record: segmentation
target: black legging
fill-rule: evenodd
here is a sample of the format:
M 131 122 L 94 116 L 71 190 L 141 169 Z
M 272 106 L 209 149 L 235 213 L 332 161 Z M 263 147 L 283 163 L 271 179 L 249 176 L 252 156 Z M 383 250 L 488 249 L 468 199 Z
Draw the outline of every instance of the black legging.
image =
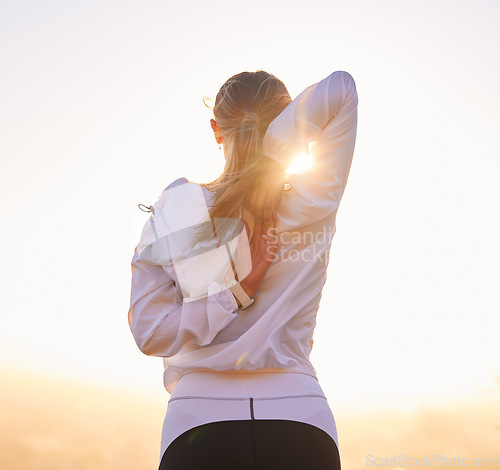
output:
M 159 470 L 307 470 L 341 470 L 340 457 L 336 443 L 326 432 L 314 426 L 305 423 L 285 420 L 257 420 L 256 419 L 214 422 L 198 426 L 181 434 L 169 445 L 161 460 Z

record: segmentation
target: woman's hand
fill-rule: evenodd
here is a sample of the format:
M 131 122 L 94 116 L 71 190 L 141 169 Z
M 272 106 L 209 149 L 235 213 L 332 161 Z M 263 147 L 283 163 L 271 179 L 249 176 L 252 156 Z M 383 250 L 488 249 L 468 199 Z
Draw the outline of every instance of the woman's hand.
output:
M 256 225 L 254 228 L 253 238 L 250 244 L 251 260 L 252 269 L 248 276 L 239 281 L 242 287 L 250 298 L 253 298 L 260 286 L 269 268 L 276 257 L 278 246 L 278 239 L 274 233 L 275 223 L 273 219 L 268 233 L 262 233 Z M 245 221 L 245 226 L 247 231 L 247 235 L 249 235 L 248 225 Z
M 283 166 L 270 158 L 264 157 L 260 175 L 257 179 L 246 201 L 245 207 L 254 215 L 254 228 L 250 245 L 252 269 L 249 275 L 239 282 L 249 297 L 253 297 L 259 288 L 269 268 L 276 256 L 278 248 L 278 240 L 274 231 L 277 219 L 276 211 L 282 197 L 285 178 L 285 170 Z M 250 237 L 248 225 L 245 221 L 248 238 Z

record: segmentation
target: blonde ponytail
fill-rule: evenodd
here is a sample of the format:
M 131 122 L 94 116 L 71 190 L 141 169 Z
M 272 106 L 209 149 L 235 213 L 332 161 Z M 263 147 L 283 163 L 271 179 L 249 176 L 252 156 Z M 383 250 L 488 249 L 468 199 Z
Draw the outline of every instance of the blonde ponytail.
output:
M 212 207 L 208 210 L 212 221 L 239 217 L 240 209 L 243 205 L 262 167 L 262 141 L 268 126 L 277 115 L 291 102 L 291 98 L 283 82 L 267 72 L 258 71 L 256 72 L 244 72 L 231 77 L 221 88 L 217 95 L 213 110 L 215 119 L 221 131 L 226 162 L 223 173 L 214 181 L 205 185 L 210 190 L 215 192 Z

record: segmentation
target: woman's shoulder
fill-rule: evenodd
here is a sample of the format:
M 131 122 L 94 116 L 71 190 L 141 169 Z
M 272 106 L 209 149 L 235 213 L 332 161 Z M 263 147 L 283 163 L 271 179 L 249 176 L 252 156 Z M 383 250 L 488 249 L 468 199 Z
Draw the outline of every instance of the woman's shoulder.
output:
M 172 189 L 183 184 L 190 183 L 188 179 L 184 177 L 180 177 L 182 178 L 179 178 L 170 183 L 164 190 L 165 191 L 171 189 Z
M 172 189 L 176 187 L 180 186 L 184 184 L 188 184 L 193 186 L 196 187 L 201 188 L 204 190 L 210 191 L 205 184 L 196 183 L 191 181 L 184 177 L 180 177 L 175 180 L 168 185 L 164 190 L 165 191 L 169 189 Z
M 203 185 L 193 182 L 182 176 L 171 182 L 162 192 L 158 200 L 157 207 L 163 211 L 164 209 L 171 214 L 180 211 L 178 215 L 186 212 L 186 210 L 198 212 L 198 207 L 205 213 L 207 210 L 207 205 L 210 201 L 210 195 L 207 194 Z
M 180 177 L 175 180 L 168 185 L 162 192 L 159 199 L 164 199 L 169 195 L 168 197 L 173 197 L 173 193 L 179 195 L 182 199 L 184 194 L 196 194 L 203 195 L 207 202 L 211 200 L 213 193 L 205 184 L 196 183 L 191 181 L 184 177 Z

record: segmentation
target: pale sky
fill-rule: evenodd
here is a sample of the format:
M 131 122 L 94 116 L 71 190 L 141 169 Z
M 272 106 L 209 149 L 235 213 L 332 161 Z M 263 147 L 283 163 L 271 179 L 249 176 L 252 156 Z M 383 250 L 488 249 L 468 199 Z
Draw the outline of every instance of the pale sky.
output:
M 3 256 L 0 337 L 1 362 L 164 396 L 161 359 L 144 356 L 135 344 L 127 322 L 130 293 L 130 260 L 148 215 L 137 209 L 137 203 L 152 204 L 168 184 L 180 176 L 203 183 L 217 177 L 223 161 L 208 124 L 212 113 L 203 105 L 203 96 L 214 97 L 226 78 L 245 70 L 267 70 L 283 80 L 293 96 L 336 70 L 347 70 L 355 79 L 359 97 L 358 137 L 347 188 L 338 213 L 328 277 L 318 317 L 312 360 L 330 403 L 348 406 L 385 401 L 411 407 L 421 400 L 497 388 L 494 378 L 500 376 L 500 273 L 499 108 L 500 61 L 498 57 L 500 4 L 495 1 L 422 0 L 418 2 L 393 0 L 209 2 L 36 1 L 1 2 L 0 147 L 1 156 L 0 193 Z

